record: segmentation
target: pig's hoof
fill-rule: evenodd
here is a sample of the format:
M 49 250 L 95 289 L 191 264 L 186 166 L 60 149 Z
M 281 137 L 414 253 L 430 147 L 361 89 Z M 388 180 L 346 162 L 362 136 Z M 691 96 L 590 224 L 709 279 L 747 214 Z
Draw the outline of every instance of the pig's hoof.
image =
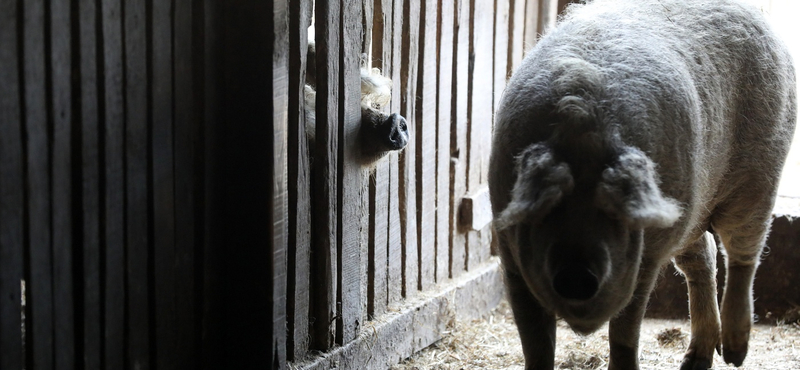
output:
M 681 365 L 680 370 L 707 370 L 712 367 L 712 359 L 708 358 L 700 357 L 693 354 L 687 353 L 683 360 Z
M 742 348 L 730 347 L 723 345 L 723 356 L 725 363 L 732 364 L 737 367 L 741 366 L 747 354 L 747 344 L 746 342 Z

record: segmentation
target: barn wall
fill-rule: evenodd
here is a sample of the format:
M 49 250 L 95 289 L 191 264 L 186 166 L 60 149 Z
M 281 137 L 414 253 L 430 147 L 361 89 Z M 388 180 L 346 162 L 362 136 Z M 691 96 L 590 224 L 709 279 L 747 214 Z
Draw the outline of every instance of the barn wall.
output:
M 488 219 L 481 220 L 493 112 L 510 70 L 518 64 L 541 24 L 552 21 L 556 1 L 432 0 L 381 0 L 321 2 L 311 13 L 309 1 L 201 0 L 0 0 L 0 311 L 0 369 L 66 368 L 155 369 L 284 368 L 316 353 L 359 343 L 369 329 L 396 335 L 414 345 L 387 358 L 394 362 L 440 337 L 441 317 L 428 315 L 449 306 L 475 316 L 490 309 L 501 294 L 496 262 L 491 258 Z M 362 52 L 372 54 L 371 63 L 393 79 L 393 102 L 387 110 L 405 115 L 411 127 L 411 145 L 374 163 L 362 163 L 357 150 L 360 117 L 359 66 Z M 321 78 L 318 86 L 316 143 L 312 148 L 305 134 L 302 96 L 306 64 L 314 63 Z M 307 30 L 313 16 L 316 20 L 317 57 L 306 58 Z

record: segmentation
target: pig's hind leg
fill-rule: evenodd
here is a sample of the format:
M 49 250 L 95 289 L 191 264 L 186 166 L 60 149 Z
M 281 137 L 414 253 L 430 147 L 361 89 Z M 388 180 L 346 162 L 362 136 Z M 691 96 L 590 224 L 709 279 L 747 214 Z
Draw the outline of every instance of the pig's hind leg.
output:
M 716 263 L 717 247 L 712 235 L 707 232 L 696 241 L 687 246 L 674 260 L 676 267 L 684 274 L 688 287 L 691 323 L 691 341 L 681 366 L 681 370 L 705 370 L 711 368 L 713 363 L 713 353 L 716 348 L 719 352 L 720 334 L 720 318 L 717 300 Z
M 749 191 L 743 191 L 730 197 L 716 209 L 712 218 L 712 227 L 720 236 L 726 256 L 726 277 L 721 310 L 722 351 L 725 362 L 740 367 L 746 357 L 753 318 L 753 283 L 755 274 L 771 223 L 771 213 L 775 197 L 775 191 L 766 186 L 760 187 L 753 185 Z M 755 191 L 751 189 L 761 189 L 763 192 Z

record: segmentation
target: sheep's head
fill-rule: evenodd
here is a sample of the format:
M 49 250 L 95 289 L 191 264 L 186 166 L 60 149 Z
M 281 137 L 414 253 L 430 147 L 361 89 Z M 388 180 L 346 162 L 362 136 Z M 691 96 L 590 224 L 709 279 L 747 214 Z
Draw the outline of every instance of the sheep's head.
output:
M 581 163 L 570 164 L 547 143 L 537 143 L 528 147 L 516 159 L 516 179 L 508 206 L 500 214 L 494 226 L 509 239 L 511 256 L 532 293 L 546 308 L 555 312 L 566 320 L 574 330 L 584 333 L 593 332 L 628 304 L 635 289 L 643 246 L 643 230 L 648 227 L 669 227 L 680 217 L 680 210 L 674 201 L 662 196 L 653 163 L 645 154 L 633 147 L 621 147 L 612 151 L 597 169 L 594 176 L 587 176 Z

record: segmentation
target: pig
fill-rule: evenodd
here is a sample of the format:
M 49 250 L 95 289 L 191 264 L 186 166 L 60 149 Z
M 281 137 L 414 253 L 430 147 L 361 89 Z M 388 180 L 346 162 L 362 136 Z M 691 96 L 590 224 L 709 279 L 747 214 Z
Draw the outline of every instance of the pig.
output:
M 392 80 L 382 75 L 380 69 L 367 67 L 367 54 L 362 54 L 360 73 L 361 107 L 361 121 L 359 133 L 361 162 L 370 163 L 376 161 L 389 152 L 403 150 L 408 143 L 409 139 L 408 124 L 404 117 L 397 113 L 388 114 L 383 111 L 389 104 L 391 100 Z M 315 43 L 312 38 L 308 43 L 307 83 L 304 87 L 304 111 L 306 123 L 306 134 L 309 139 L 310 147 L 314 148 L 316 124 L 315 108 L 316 104 L 316 90 L 315 47 Z M 313 33 L 309 31 L 309 38 L 313 37 Z
M 609 321 L 609 369 L 639 369 L 639 331 L 649 296 L 663 267 L 671 261 L 686 276 L 692 336 L 680 369 L 684 370 L 711 368 L 715 350 L 737 368 L 745 360 L 752 323 L 753 281 L 769 228 L 781 170 L 793 135 L 797 112 L 795 76 L 791 57 L 759 10 L 735 0 L 597 0 L 570 6 L 554 28 L 539 40 L 510 78 L 496 112 L 488 179 L 497 241 L 507 292 L 521 339 L 526 369 L 553 369 L 557 316 L 578 333 L 592 333 Z M 720 238 L 726 257 L 727 276 L 720 311 L 715 282 L 717 245 L 709 230 Z

